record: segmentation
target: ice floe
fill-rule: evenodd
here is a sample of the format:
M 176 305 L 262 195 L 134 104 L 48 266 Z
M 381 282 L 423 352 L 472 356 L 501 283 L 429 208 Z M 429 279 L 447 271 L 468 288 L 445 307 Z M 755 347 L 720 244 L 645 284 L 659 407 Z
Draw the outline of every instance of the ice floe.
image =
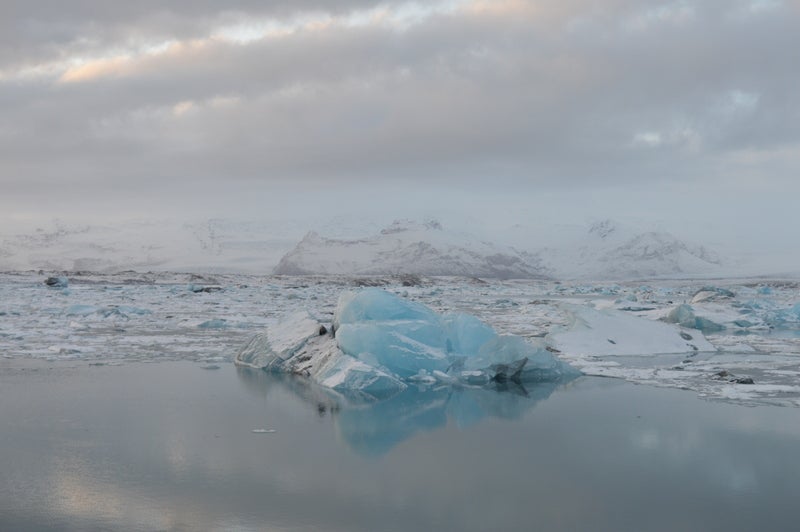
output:
M 619 355 L 651 355 L 689 353 L 701 351 L 714 351 L 715 349 L 699 331 L 688 332 L 670 324 L 646 320 L 615 310 L 596 310 L 588 306 L 568 305 L 567 309 L 574 316 L 574 322 L 568 330 L 551 334 L 548 338 L 549 344 L 560 351 L 576 355 L 608 356 Z

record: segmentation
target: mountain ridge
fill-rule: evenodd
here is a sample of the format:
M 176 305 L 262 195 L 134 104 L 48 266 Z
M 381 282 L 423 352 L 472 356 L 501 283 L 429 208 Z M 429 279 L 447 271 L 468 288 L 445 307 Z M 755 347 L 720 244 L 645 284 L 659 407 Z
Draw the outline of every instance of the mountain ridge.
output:
M 280 275 L 385 275 L 408 274 L 432 276 L 446 276 L 457 275 L 475 277 L 549 279 L 536 257 L 506 246 L 500 246 L 466 235 L 447 231 L 437 221 L 429 221 L 422 224 L 405 220 L 397 220 L 374 235 L 358 239 L 343 239 L 327 238 L 314 231 L 308 232 L 296 246 L 280 260 L 273 273 Z
M 460 221 L 451 227 L 435 219 L 382 221 L 351 216 L 341 224 L 339 219 L 251 221 L 229 219 L 161 220 L 136 219 L 93 223 L 68 223 L 59 220 L 25 227 L 16 222 L 0 224 L 0 270 L 92 271 L 110 273 L 126 270 L 299 275 L 392 275 L 414 272 L 419 275 L 574 280 L 619 280 L 772 275 L 797 276 L 792 262 L 749 253 L 729 244 L 719 252 L 717 246 L 697 245 L 649 223 L 624 224 L 608 219 L 583 223 L 567 218 L 557 224 L 533 224 L 489 227 L 477 220 Z

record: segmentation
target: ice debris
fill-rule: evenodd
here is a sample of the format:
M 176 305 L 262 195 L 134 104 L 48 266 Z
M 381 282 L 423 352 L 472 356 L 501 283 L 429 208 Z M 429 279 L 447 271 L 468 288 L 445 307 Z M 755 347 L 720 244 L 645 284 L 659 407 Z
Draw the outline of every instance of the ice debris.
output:
M 188 291 L 195 293 L 208 293 L 219 292 L 223 290 L 222 286 L 210 285 L 200 285 L 191 283 L 187 287 Z
M 142 316 L 152 314 L 151 310 L 131 306 L 121 305 L 114 305 L 102 307 L 93 305 L 79 304 L 75 304 L 68 307 L 64 310 L 64 315 L 69 316 L 87 317 L 93 315 L 105 318 L 129 318 L 132 316 Z
M 229 324 L 227 320 L 223 318 L 216 318 L 207 320 L 197 325 L 198 328 L 205 329 L 223 329 L 228 328 Z
M 724 288 L 711 286 L 704 286 L 695 292 L 692 297 L 691 303 L 698 303 L 710 301 L 715 301 L 721 299 L 732 299 L 735 297 L 735 293 L 730 290 Z
M 68 282 L 68 278 L 63 276 L 56 277 L 48 277 L 44 282 L 47 286 L 55 288 L 67 288 L 69 283 Z
M 536 346 L 519 337 L 499 335 L 488 325 L 471 315 L 458 313 L 440 315 L 424 305 L 403 299 L 378 288 L 370 288 L 357 292 L 345 292 L 340 296 L 330 333 L 306 312 L 297 312 L 253 337 L 236 355 L 235 364 L 281 373 L 304 375 L 329 388 L 345 393 L 354 393 L 379 398 L 392 395 L 405 389 L 410 382 L 422 383 L 433 382 L 479 385 L 502 381 L 529 382 L 554 381 L 579 375 L 578 371 L 555 357 L 542 346 Z

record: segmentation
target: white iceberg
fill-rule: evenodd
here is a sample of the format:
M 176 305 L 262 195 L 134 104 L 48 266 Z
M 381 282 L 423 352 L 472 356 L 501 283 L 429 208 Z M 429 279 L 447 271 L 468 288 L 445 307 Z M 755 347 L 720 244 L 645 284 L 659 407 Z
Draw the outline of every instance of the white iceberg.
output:
M 409 382 L 439 382 L 478 385 L 504 381 L 529 382 L 554 381 L 579 375 L 578 371 L 555 357 L 542 346 L 535 346 L 518 337 L 498 335 L 490 326 L 467 314 L 438 314 L 424 305 L 406 300 L 377 288 L 371 288 L 356 292 L 345 292 L 340 297 L 330 331 L 306 312 L 296 313 L 253 337 L 235 356 L 235 364 L 280 373 L 303 375 L 329 388 L 345 393 L 354 393 L 375 397 L 389 396 L 406 388 Z
M 713 345 L 709 343 L 700 331 L 692 330 L 690 333 L 673 324 L 649 320 L 610 309 L 597 310 L 587 306 L 566 304 L 562 307 L 573 316 L 573 323 L 565 330 L 549 334 L 547 339 L 550 346 L 562 352 L 567 356 L 645 356 L 716 351 Z

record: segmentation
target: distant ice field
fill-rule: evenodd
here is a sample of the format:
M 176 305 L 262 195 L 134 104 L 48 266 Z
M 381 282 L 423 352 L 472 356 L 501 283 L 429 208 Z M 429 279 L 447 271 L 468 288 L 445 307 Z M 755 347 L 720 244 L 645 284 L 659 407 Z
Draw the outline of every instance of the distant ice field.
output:
M 308 310 L 323 323 L 330 321 L 340 292 L 359 286 L 378 285 L 389 291 L 430 306 L 438 312 L 467 312 L 475 315 L 503 334 L 517 334 L 534 343 L 543 343 L 558 356 L 589 375 L 607 376 L 642 384 L 689 389 L 702 397 L 744 404 L 769 404 L 800 407 L 800 286 L 796 281 L 753 279 L 619 283 L 561 283 L 549 281 L 487 281 L 466 278 L 298 277 L 164 273 L 68 274 L 68 287 L 47 286 L 44 281 L 53 274 L 38 272 L 0 273 L 0 364 L 13 364 L 35 359 L 60 363 L 113 365 L 134 362 L 190 361 L 209 369 L 231 362 L 238 348 L 256 332 L 291 312 Z

